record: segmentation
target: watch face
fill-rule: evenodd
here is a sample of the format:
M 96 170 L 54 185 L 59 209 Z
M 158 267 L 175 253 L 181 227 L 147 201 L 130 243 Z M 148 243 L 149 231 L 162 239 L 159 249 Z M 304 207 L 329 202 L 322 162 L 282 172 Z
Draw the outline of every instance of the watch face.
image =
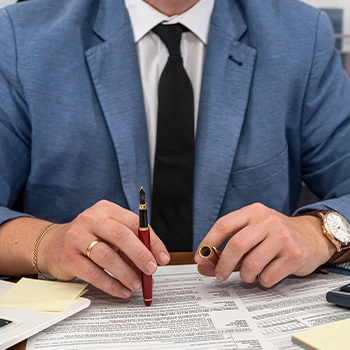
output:
M 326 215 L 325 219 L 325 223 L 328 229 L 335 239 L 344 244 L 346 244 L 350 242 L 350 225 L 349 223 L 344 217 L 337 213 L 336 213 L 331 212 Z

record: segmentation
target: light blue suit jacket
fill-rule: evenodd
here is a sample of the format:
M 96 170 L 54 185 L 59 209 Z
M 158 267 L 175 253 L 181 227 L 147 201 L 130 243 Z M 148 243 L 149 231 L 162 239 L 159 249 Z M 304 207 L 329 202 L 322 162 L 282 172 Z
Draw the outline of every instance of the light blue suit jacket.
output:
M 196 137 L 194 206 L 194 249 L 220 216 L 254 202 L 259 202 L 286 214 L 295 212 L 303 180 L 322 200 L 313 209 L 334 208 L 350 219 L 350 85 L 334 47 L 333 32 L 326 15 L 296 0 L 217 0 L 213 11 L 204 67 Z M 32 0 L 0 10 L 0 223 L 24 214 L 13 210 L 20 201 L 24 213 L 58 222 L 67 222 L 100 199 L 107 199 L 138 212 L 138 193 L 141 185 L 145 188 L 151 209 L 151 181 L 146 119 L 137 57 L 129 17 L 122 0 Z

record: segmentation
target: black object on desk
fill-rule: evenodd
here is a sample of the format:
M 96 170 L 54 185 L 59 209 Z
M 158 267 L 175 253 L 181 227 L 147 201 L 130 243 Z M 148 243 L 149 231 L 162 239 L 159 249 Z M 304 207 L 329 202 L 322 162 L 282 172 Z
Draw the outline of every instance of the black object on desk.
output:
M 12 321 L 10 320 L 0 318 L 0 328 L 1 328 L 8 325 L 12 323 Z
M 338 288 L 334 289 L 326 293 L 326 300 L 331 303 L 335 304 L 341 307 L 348 308 L 350 309 L 350 283 Z

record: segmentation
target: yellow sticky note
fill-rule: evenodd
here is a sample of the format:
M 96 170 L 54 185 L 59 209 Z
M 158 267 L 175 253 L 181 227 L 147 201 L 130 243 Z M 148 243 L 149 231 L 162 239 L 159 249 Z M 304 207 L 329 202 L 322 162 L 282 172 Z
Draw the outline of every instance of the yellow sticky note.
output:
M 85 283 L 61 282 L 41 280 L 23 278 L 18 282 L 0 299 L 0 308 L 7 308 L 25 310 L 43 311 L 60 312 L 64 310 L 75 301 L 75 300 L 86 292 L 85 288 L 89 284 Z
M 304 331 L 298 332 L 292 335 L 292 341 L 306 349 L 325 350 L 347 350 L 350 348 L 349 341 L 347 335 L 350 329 L 350 318 L 315 327 Z

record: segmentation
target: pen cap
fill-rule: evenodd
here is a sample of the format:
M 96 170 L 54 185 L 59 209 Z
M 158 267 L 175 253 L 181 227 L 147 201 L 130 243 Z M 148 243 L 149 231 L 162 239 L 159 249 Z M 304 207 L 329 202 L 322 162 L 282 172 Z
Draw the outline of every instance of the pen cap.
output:
M 208 245 L 205 245 L 199 248 L 199 254 L 202 258 L 206 260 L 214 267 L 216 266 L 221 253 L 214 247 L 212 247 Z

